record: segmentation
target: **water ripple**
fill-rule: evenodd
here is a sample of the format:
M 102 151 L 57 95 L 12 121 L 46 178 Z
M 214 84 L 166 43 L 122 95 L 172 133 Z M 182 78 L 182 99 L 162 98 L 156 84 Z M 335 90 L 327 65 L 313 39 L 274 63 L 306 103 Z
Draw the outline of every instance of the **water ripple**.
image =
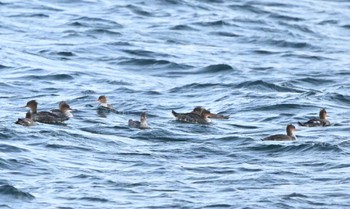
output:
M 0 208 L 155 208 L 349 208 L 348 193 L 350 186 L 348 177 L 350 146 L 348 133 L 350 120 L 349 73 L 349 1 L 323 1 L 317 4 L 313 1 L 240 0 L 236 1 L 214 0 L 186 1 L 182 0 L 118 1 L 61 0 L 57 1 L 2 1 L 0 17 L 0 98 L 2 106 L 0 110 Z M 74 109 L 72 118 L 62 125 L 41 124 L 31 127 L 24 127 L 13 123 L 29 110 L 22 108 L 32 98 L 40 103 L 40 110 L 56 109 L 59 102 L 65 100 Z M 287 124 L 316 117 L 320 108 L 327 108 L 332 127 L 297 127 L 297 140 L 292 142 L 266 142 L 259 139 L 277 133 L 284 133 Z M 230 119 L 213 119 L 208 125 L 179 123 L 170 111 L 191 112 L 195 106 L 202 106 L 214 113 L 228 115 Z M 150 129 L 142 130 L 128 127 L 128 119 L 139 120 L 143 111 L 147 112 Z M 99 112 L 97 97 L 107 95 L 108 101 L 117 111 L 113 112 Z
M 27 192 L 24 192 L 20 190 L 13 186 L 7 184 L 5 185 L 1 185 L 0 188 L 0 195 L 3 196 L 8 196 L 15 199 L 26 200 L 31 200 L 35 198 L 34 196 Z

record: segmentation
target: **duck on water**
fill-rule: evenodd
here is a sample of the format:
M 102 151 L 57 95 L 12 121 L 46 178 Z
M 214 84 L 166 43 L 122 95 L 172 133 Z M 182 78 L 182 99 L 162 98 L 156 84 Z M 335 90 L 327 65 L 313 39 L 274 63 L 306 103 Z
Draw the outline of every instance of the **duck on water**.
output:
M 18 118 L 18 120 L 14 123 L 16 124 L 24 126 L 34 126 L 35 124 L 35 123 L 32 119 L 32 114 L 29 110 L 26 114 L 26 117 L 24 118 Z
M 97 111 L 100 116 L 106 117 L 107 115 L 107 113 L 114 112 L 114 113 L 118 113 L 119 112 L 115 110 L 112 105 L 108 103 L 108 100 L 106 96 L 102 95 L 103 96 L 99 96 L 99 99 L 98 97 L 97 102 L 99 102 L 99 105 Z
M 324 108 L 320 110 L 319 114 L 319 118 L 315 118 L 311 119 L 306 122 L 302 123 L 303 122 L 299 122 L 297 123 L 301 126 L 311 127 L 322 126 L 330 126 L 330 122 L 327 118 L 328 115 L 326 110 Z
M 292 141 L 296 140 L 294 133 L 296 130 L 295 126 L 291 124 L 290 124 L 286 127 L 286 131 L 287 135 L 283 134 L 278 134 L 270 136 L 267 137 L 262 139 L 264 141 Z
M 147 123 L 147 116 L 146 112 L 142 112 L 140 117 L 140 121 L 135 121 L 131 119 L 129 119 L 128 123 L 129 127 L 142 129 L 146 129 L 149 128 L 149 127 Z
M 189 113 L 178 113 L 173 110 L 172 109 L 172 114 L 175 116 L 177 121 L 188 123 L 192 123 L 207 124 L 211 122 L 210 118 L 209 120 L 210 113 L 211 112 L 203 108 L 199 111 L 193 111 Z

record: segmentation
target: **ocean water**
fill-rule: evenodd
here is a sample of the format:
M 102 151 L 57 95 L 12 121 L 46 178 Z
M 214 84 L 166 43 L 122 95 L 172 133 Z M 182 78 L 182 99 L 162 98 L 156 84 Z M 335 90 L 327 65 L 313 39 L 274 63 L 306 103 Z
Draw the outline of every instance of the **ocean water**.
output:
M 276 208 L 350 208 L 350 124 L 350 2 L 343 0 L 239 0 L 235 1 L 223 0 L 73 0 L 32 1 L 0 0 L 0 7 L 0 159 L 0 209 L 49 208 L 65 209 L 89 208 Z M 27 110 L 23 106 L 32 98 L 38 101 L 40 110 L 56 109 L 59 102 L 65 99 L 74 110 L 74 118 L 62 125 L 39 124 L 33 127 L 24 127 L 14 124 L 17 118 L 24 117 Z M 230 116 L 229 120 L 213 120 L 210 125 L 187 124 L 176 122 L 170 111 L 189 112 L 197 105 L 204 106 L 214 112 Z M 298 127 L 296 123 L 317 116 L 321 108 L 327 109 L 332 126 L 315 128 Z M 285 126 L 291 123 L 297 126 L 297 140 L 293 142 L 265 142 L 260 139 L 272 134 L 285 133 Z M 98 115 L 96 99 L 101 95 L 107 95 L 110 102 L 121 114 Z M 138 119 L 142 111 L 148 112 L 150 129 L 144 130 L 129 128 L 126 123 L 130 119 Z

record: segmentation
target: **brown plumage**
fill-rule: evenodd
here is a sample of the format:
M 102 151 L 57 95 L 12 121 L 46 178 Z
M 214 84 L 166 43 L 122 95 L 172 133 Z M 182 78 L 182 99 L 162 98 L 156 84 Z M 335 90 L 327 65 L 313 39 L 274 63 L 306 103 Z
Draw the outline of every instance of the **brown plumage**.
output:
M 291 124 L 290 124 L 286 127 L 286 131 L 287 135 L 281 134 L 274 135 L 270 136 L 267 137 L 262 139 L 264 141 L 289 141 L 296 140 L 296 138 L 294 134 L 294 133 L 296 130 L 295 126 Z

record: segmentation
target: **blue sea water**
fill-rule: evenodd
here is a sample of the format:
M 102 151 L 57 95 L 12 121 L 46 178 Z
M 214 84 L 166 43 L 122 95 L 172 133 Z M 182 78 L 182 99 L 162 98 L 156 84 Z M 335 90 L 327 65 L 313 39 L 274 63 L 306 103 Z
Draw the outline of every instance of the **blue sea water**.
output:
M 0 0 L 0 7 L 0 155 L 0 209 L 45 208 L 67 209 L 72 208 L 318 208 L 350 208 L 350 140 L 349 136 L 350 120 L 350 2 L 343 0 L 236 0 L 118 0 L 40 0 L 30 1 Z M 39 124 L 33 127 L 22 127 L 13 123 L 28 110 L 21 108 L 31 99 L 38 100 L 40 111 L 57 108 L 59 101 L 66 100 L 74 110 L 74 118 L 63 125 Z M 327 109 L 332 126 L 317 128 L 297 127 L 297 140 L 293 142 L 264 142 L 259 139 L 272 134 L 284 133 L 286 125 L 317 116 L 321 108 Z M 176 122 L 170 111 L 188 112 L 198 105 L 231 117 L 227 120 L 213 120 L 210 125 L 187 124 Z M 110 103 L 122 114 L 99 115 L 97 111 L 97 97 L 107 95 Z M 128 119 L 138 119 L 142 111 L 148 112 L 151 129 L 143 130 L 128 128 Z

